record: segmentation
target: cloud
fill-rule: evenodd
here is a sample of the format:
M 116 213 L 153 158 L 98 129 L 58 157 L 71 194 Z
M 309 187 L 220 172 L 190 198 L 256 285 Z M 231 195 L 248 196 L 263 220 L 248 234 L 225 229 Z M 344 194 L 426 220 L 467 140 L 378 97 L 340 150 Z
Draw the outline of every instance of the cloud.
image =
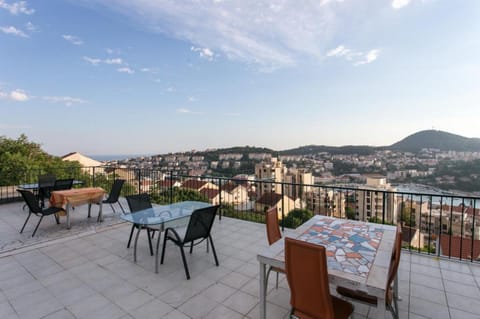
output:
M 179 113 L 186 114 L 201 114 L 201 112 L 197 112 L 184 108 L 181 108 L 177 109 L 178 114 Z
M 411 0 L 393 0 L 391 4 L 392 7 L 397 10 L 398 9 L 400 9 L 410 4 Z
M 9 92 L 4 92 L 0 91 L 0 99 L 5 99 L 17 102 L 24 102 L 29 100 L 30 98 L 25 91 L 24 91 L 20 89 L 16 89 L 8 93 Z
M 135 73 L 135 71 L 128 67 L 120 67 L 122 68 L 117 68 L 117 71 L 121 73 L 124 73 L 131 74 Z
M 350 52 L 350 50 L 346 48 L 342 45 L 340 45 L 340 46 L 327 52 L 326 56 L 329 57 L 337 56 L 338 57 L 348 55 Z
M 188 97 L 188 102 L 196 102 L 198 99 L 192 96 Z
M 79 37 L 71 35 L 62 35 L 63 38 L 67 41 L 75 45 L 82 45 L 84 43 Z
M 79 98 L 76 98 L 68 96 L 45 96 L 44 95 L 43 100 L 53 103 L 61 103 L 67 106 L 71 106 L 74 104 L 80 104 L 87 103 L 87 101 Z
M 26 29 L 31 32 L 35 32 L 38 31 L 38 27 L 31 23 L 32 22 L 27 22 L 25 25 Z
M 374 61 L 378 58 L 380 52 L 381 51 L 377 49 L 373 49 L 366 53 L 363 57 L 364 59 L 355 63 L 355 65 L 360 65 L 372 63 Z
M 3 0 L 0 0 L 0 8 L 4 9 L 10 12 L 11 14 L 16 15 L 20 13 L 24 14 L 29 15 L 33 14 L 36 11 L 33 9 L 31 9 L 27 7 L 27 2 L 25 1 L 20 1 L 14 2 L 10 4 Z
M 341 25 L 340 19 L 344 19 L 348 23 L 341 1 L 304 1 L 300 7 L 296 1 L 250 0 L 213 1 L 209 0 L 164 1 L 152 0 L 134 1 L 128 0 L 88 0 L 98 4 L 100 8 L 110 7 L 112 11 L 120 12 L 132 19 L 136 23 L 144 25 L 151 30 L 190 43 L 193 50 L 206 59 L 213 59 L 217 56 L 247 64 L 261 70 L 274 70 L 279 68 L 293 66 L 307 59 L 323 59 L 325 49 Z
M 119 65 L 123 64 L 123 62 L 121 58 L 115 58 L 113 59 L 106 59 L 102 62 L 106 63 L 104 64 L 108 64 L 113 65 L 111 64 Z
M 83 59 L 92 65 L 96 66 L 100 64 L 102 61 L 101 59 L 86 57 L 88 56 L 84 56 Z
M 332 57 L 343 58 L 351 63 L 356 66 L 367 64 L 371 63 L 377 59 L 380 53 L 380 49 L 372 49 L 365 53 L 361 51 L 357 51 L 347 48 L 343 45 L 340 45 L 335 48 L 327 52 L 326 57 Z
M 191 51 L 196 52 L 198 52 L 200 57 L 206 59 L 210 61 L 213 61 L 214 55 L 213 51 L 211 49 L 207 48 L 199 48 L 191 46 Z
M 0 31 L 1 31 L 6 34 L 11 34 L 11 35 L 23 37 L 28 38 L 28 35 L 23 32 L 23 31 L 18 29 L 13 26 L 2 26 L 1 28 L 0 26 Z

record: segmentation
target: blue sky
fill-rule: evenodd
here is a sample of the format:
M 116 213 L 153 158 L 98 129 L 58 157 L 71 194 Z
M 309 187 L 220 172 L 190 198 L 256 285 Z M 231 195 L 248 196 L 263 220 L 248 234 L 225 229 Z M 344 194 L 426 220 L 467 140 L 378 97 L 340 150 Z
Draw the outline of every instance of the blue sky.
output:
M 382 1 L 334 0 L 299 1 L 227 0 L 166 1 L 158 0 L 46 0 L 28 1 L 0 0 L 0 136 L 15 138 L 24 133 L 51 154 L 61 155 L 74 151 L 90 154 L 151 154 L 245 145 L 264 147 L 280 150 L 305 145 L 389 145 L 417 131 L 434 128 L 469 137 L 480 137 L 478 121 L 480 117 L 480 1 L 414 0 L 386 0 Z

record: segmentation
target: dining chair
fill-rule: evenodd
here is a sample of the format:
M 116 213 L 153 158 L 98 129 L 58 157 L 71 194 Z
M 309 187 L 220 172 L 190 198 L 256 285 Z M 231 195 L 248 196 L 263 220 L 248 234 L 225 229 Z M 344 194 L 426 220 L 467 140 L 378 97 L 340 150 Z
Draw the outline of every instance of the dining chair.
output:
M 43 175 L 39 175 L 38 178 L 38 188 L 37 199 L 40 203 L 40 207 L 44 208 L 45 206 L 45 198 L 49 199 L 51 190 L 52 190 L 56 180 L 56 176 L 51 174 L 47 174 Z
M 34 236 L 44 216 L 46 216 L 54 214 L 55 219 L 57 224 L 59 224 L 59 220 L 56 214 L 64 209 L 56 207 L 51 207 L 44 209 L 41 208 L 37 199 L 33 193 L 29 191 L 25 190 L 18 189 L 16 190 L 20 193 L 29 209 L 29 213 L 22 228 L 21 227 L 20 233 L 23 233 L 25 227 L 31 215 L 34 214 L 40 217 L 39 221 L 36 226 L 32 234 L 32 238 Z
M 278 207 L 274 206 L 267 211 L 265 215 L 265 221 L 266 225 L 267 237 L 269 245 L 273 244 L 283 237 L 282 236 L 279 225 L 277 208 Z M 278 290 L 279 273 L 285 273 L 284 269 L 277 267 L 270 266 L 267 271 L 265 279 L 265 288 L 266 290 L 270 273 L 272 271 L 276 272 L 276 287 Z
M 394 281 L 397 275 L 400 259 L 401 252 L 402 232 L 401 225 L 397 225 L 394 248 L 389 269 L 386 296 L 386 307 L 392 314 L 395 319 L 399 319 L 398 306 L 398 296 L 396 290 L 393 286 Z M 368 305 L 377 306 L 378 302 L 377 298 L 362 291 L 355 290 L 339 286 L 337 287 L 337 291 L 340 295 L 356 301 L 362 302 Z
M 285 240 L 285 265 L 286 274 L 290 290 L 290 301 L 292 308 L 291 315 L 301 319 L 347 319 L 353 312 L 353 305 L 349 302 L 341 299 L 330 294 L 327 266 L 326 248 L 323 246 L 287 237 Z
M 74 179 L 56 179 L 54 183 L 53 188 L 54 191 L 59 190 L 68 190 L 72 188 Z
M 152 208 L 150 197 L 147 193 L 142 193 L 140 194 L 125 196 L 131 213 L 150 208 Z M 147 229 L 147 234 L 150 252 L 151 256 L 153 256 L 153 252 L 152 239 L 156 229 L 154 229 L 137 224 L 132 224 L 132 227 L 130 233 L 129 239 L 127 244 L 127 248 L 129 248 L 131 243 L 132 236 L 135 229 Z
M 218 205 L 195 210 L 191 215 L 187 228 L 179 228 L 175 229 L 170 227 L 165 230 L 161 259 L 161 264 L 163 264 L 165 255 L 166 243 L 169 239 L 180 248 L 182 259 L 187 280 L 191 279 L 184 251 L 184 247 L 190 247 L 190 255 L 193 251 L 193 247 L 199 244 L 205 240 L 207 240 L 207 247 L 210 243 L 214 257 L 216 266 L 219 266 L 219 264 L 214 245 L 211 235 L 211 231 L 215 217 L 220 206 Z
M 124 214 L 125 212 L 119 200 L 119 197 L 123 186 L 126 180 L 122 179 L 116 179 L 113 184 L 110 192 L 107 198 L 108 199 L 103 200 L 103 204 L 110 204 L 111 208 L 115 214 L 115 210 L 113 204 L 117 202 Z

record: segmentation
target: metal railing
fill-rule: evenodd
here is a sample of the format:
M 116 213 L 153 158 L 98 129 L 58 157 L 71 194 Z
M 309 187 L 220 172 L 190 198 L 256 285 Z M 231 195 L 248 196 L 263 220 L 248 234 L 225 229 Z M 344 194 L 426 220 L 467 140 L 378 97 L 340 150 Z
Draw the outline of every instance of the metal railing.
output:
M 331 186 L 288 183 L 269 180 L 251 180 L 220 177 L 179 175 L 172 171 L 167 173 L 153 169 L 130 169 L 115 167 L 87 167 L 79 169 L 65 169 L 33 170 L 18 179 L 18 184 L 33 183 L 37 181 L 39 175 L 47 173 L 82 181 L 84 186 L 99 186 L 109 191 L 115 179 L 126 179 L 122 194 L 126 195 L 145 192 L 151 195 L 152 201 L 162 204 L 190 199 L 206 201 L 222 205 L 220 217 L 226 216 L 264 223 L 264 212 L 274 205 L 278 207 L 282 227 L 293 227 L 311 214 L 317 214 L 393 225 L 401 224 L 403 231 L 403 248 L 425 254 L 476 262 L 480 261 L 480 225 L 478 221 L 480 197 L 399 191 L 392 189 L 378 189 L 360 185 L 356 186 Z M 16 190 L 18 185 L 0 187 L 0 202 L 21 200 Z

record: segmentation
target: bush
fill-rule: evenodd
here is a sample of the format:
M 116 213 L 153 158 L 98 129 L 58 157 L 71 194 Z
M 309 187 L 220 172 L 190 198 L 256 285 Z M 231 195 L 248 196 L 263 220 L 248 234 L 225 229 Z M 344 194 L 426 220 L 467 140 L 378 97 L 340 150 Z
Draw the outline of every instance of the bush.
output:
M 310 211 L 306 209 L 295 209 L 291 211 L 290 211 L 287 216 L 283 219 L 283 226 L 289 228 L 296 228 L 314 216 L 314 214 Z

